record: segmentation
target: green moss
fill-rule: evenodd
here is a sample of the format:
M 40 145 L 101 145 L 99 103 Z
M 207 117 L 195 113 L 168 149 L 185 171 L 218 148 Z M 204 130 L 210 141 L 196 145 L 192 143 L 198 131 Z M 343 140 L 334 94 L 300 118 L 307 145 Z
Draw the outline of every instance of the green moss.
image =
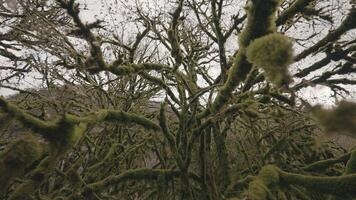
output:
M 0 110 L 3 110 L 4 112 L 17 119 L 24 125 L 31 129 L 37 133 L 44 135 L 51 129 L 53 124 L 46 122 L 31 115 L 22 110 L 16 106 L 8 102 L 4 99 L 0 97 Z
M 82 138 L 85 131 L 87 127 L 87 124 L 85 123 L 79 123 L 79 124 L 74 126 L 72 131 L 69 133 L 67 141 L 68 146 L 72 147 L 76 145 L 81 138 Z
M 356 196 L 356 174 L 345 175 L 341 176 L 309 176 L 298 174 L 288 173 L 280 170 L 279 173 L 281 181 L 286 184 L 289 184 L 303 187 L 310 191 L 323 193 L 327 194 L 347 196 Z
M 259 67 L 263 69 L 267 78 L 274 83 L 278 85 L 285 82 L 290 83 L 290 78 L 287 67 L 293 62 L 293 45 L 289 38 L 281 34 L 273 33 L 257 39 L 252 42 L 249 46 L 246 53 L 248 61 L 254 65 Z
M 284 67 L 288 65 L 293 62 L 293 52 L 292 43 L 288 37 L 278 33 L 273 33 L 254 40 L 249 46 L 247 50 L 247 58 L 249 62 L 262 67 L 267 68 Z
M 25 172 L 25 169 L 41 158 L 44 152 L 43 146 L 40 142 L 40 138 L 37 137 L 31 134 L 28 134 L 18 139 L 8 146 L 0 156 L 0 183 L 1 189 L 5 189 L 5 188 L 14 178 L 22 176 Z
M 72 121 L 75 119 L 69 116 L 65 116 L 57 121 L 52 129 L 50 133 L 46 134 L 45 140 L 46 139 L 51 143 L 50 147 L 53 154 L 56 154 L 61 152 L 63 153 L 67 151 L 69 149 L 75 146 L 77 143 L 82 137 L 87 127 L 87 123 L 86 122 L 82 122 Z
M 211 112 L 216 112 L 221 109 L 224 104 L 228 102 L 234 89 L 244 80 L 245 80 L 252 67 L 252 65 L 247 61 L 246 54 L 246 49 L 252 41 L 267 34 L 273 33 L 276 31 L 275 18 L 276 12 L 282 0 L 255 0 L 249 1 L 250 5 L 247 6 L 247 23 L 241 34 L 239 36 L 239 51 L 234 57 L 233 65 L 229 71 L 227 80 L 224 85 L 224 86 L 220 88 L 219 92 L 212 106 Z M 274 77 L 271 79 L 282 79 L 279 77 Z M 209 112 L 205 112 L 204 115 L 210 114 Z
M 260 171 L 256 179 L 249 183 L 248 192 L 249 197 L 253 200 L 262 200 L 273 199 L 275 198 L 272 194 L 269 188 L 270 187 L 276 186 L 280 181 L 279 176 L 279 170 L 276 166 L 272 165 L 265 165 Z
M 268 196 L 268 189 L 265 184 L 264 184 L 262 180 L 257 179 L 251 182 L 250 181 L 248 192 L 249 197 L 253 200 L 266 200 Z
M 250 1 L 250 5 L 246 6 L 246 10 L 248 17 L 247 24 L 244 30 L 240 35 L 239 39 L 240 47 L 247 47 L 252 40 L 267 34 L 272 33 L 276 31 L 276 27 L 275 23 L 276 17 L 276 12 L 282 0 L 253 0 L 255 1 Z
M 270 185 L 274 185 L 279 183 L 279 177 L 278 168 L 272 165 L 267 165 L 263 167 L 259 173 L 258 177 L 264 184 L 269 186 Z

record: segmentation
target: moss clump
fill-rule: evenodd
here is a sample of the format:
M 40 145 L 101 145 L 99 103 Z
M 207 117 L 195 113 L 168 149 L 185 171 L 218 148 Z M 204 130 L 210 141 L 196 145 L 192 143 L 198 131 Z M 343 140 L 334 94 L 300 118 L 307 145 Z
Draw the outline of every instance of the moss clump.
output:
M 278 85 L 290 82 L 290 78 L 287 67 L 293 62 L 293 45 L 290 39 L 282 34 L 277 33 L 273 33 L 254 40 L 248 47 L 246 52 L 247 60 L 254 65 L 262 68 L 265 72 L 267 78 L 274 83 Z
M 268 188 L 272 187 L 272 188 L 277 185 L 280 181 L 279 169 L 276 166 L 272 165 L 265 165 L 260 171 L 257 177 L 254 181 L 250 182 L 248 189 L 248 196 L 253 200 L 262 200 L 273 199 L 275 198 L 270 189 Z
M 51 143 L 50 148 L 52 152 L 52 153 L 57 154 L 54 152 L 59 152 L 64 153 L 68 150 L 76 145 L 78 141 L 82 138 L 87 127 L 87 123 L 85 122 L 77 122 L 72 120 L 74 119 L 69 116 L 65 116 L 64 118 L 60 119 L 55 123 L 51 133 L 46 135 L 45 139 L 46 139 Z
M 253 200 L 266 200 L 268 196 L 269 191 L 265 184 L 259 179 L 255 179 L 257 180 L 252 181 L 249 185 L 248 193 L 249 197 Z
M 341 134 L 356 138 L 356 103 L 343 101 L 338 104 L 338 106 L 332 109 L 328 110 L 321 108 L 321 106 L 316 106 L 312 108 L 312 113 L 320 123 L 323 127 L 325 132 L 328 134 Z
M 67 144 L 69 148 L 74 147 L 83 136 L 85 131 L 87 127 L 87 124 L 85 123 L 79 123 L 73 127 L 73 131 L 71 132 L 67 135 Z
M 28 134 L 18 139 L 8 146 L 0 156 L 0 183 L 1 189 L 5 189 L 5 188 L 11 181 L 14 178 L 22 176 L 25 172 L 25 169 L 32 165 L 33 163 L 41 158 L 44 151 L 43 146 L 40 142 L 40 138 L 37 137 L 31 134 Z
M 274 185 L 279 183 L 279 177 L 278 168 L 272 165 L 267 165 L 263 167 L 259 173 L 258 178 L 266 185 Z

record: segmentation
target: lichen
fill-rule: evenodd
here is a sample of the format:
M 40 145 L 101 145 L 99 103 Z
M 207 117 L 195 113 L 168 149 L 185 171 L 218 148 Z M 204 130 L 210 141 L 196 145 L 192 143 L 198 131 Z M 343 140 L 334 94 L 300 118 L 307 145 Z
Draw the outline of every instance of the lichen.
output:
M 263 69 L 267 78 L 272 82 L 278 85 L 285 83 L 289 83 L 291 79 L 288 73 L 288 67 L 293 61 L 293 45 L 290 39 L 282 34 L 276 33 L 272 33 L 257 39 L 252 42 L 247 49 L 246 55 L 248 61 L 254 65 Z

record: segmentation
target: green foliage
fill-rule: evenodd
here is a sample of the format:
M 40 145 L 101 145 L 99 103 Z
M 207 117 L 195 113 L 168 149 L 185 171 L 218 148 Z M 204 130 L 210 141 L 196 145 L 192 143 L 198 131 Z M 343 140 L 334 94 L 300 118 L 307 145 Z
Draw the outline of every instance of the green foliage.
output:
M 265 72 L 265 74 L 270 81 L 278 85 L 289 83 L 291 79 L 288 70 L 288 65 L 293 62 L 293 45 L 289 38 L 281 34 L 277 33 L 273 33 L 254 40 L 249 46 L 246 53 L 248 61 L 254 65 L 262 68 Z

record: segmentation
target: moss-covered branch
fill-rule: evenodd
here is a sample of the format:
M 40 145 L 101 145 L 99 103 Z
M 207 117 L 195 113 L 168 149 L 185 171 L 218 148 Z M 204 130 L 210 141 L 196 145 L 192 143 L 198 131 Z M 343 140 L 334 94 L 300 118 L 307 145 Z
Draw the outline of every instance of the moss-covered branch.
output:
M 94 123 L 106 121 L 110 121 L 122 123 L 124 124 L 129 123 L 134 123 L 140 125 L 145 128 L 148 129 L 157 130 L 155 131 L 161 130 L 161 129 L 158 124 L 142 116 L 134 114 L 131 114 L 123 111 L 113 110 L 99 110 L 99 111 L 89 114 L 83 117 L 79 117 L 72 115 L 67 115 L 68 120 L 72 122 L 78 123 L 82 122 L 83 123 Z
M 125 65 L 119 64 L 114 62 L 107 68 L 102 69 L 105 70 L 109 71 L 114 74 L 119 76 L 123 75 L 136 74 L 143 71 L 151 71 L 149 70 L 163 71 L 168 69 L 168 66 L 161 64 L 149 63 L 133 64 L 129 64 Z
M 230 98 L 231 94 L 236 87 L 244 80 L 251 69 L 253 65 L 247 61 L 246 56 L 246 49 L 249 45 L 255 39 L 276 31 L 275 18 L 276 11 L 280 3 L 280 0 L 270 0 L 266 1 L 260 0 L 250 1 L 250 4 L 247 8 L 247 22 L 246 26 L 240 35 L 239 40 L 239 45 L 240 49 L 234 59 L 233 65 L 229 71 L 227 80 L 224 85 L 220 90 L 212 106 L 212 112 L 217 112 Z M 209 114 L 208 110 L 204 115 Z
M 183 4 L 184 0 L 179 0 L 177 8 L 174 11 L 171 15 L 172 15 L 172 19 L 170 25 L 170 27 L 167 33 L 168 37 L 168 40 L 171 45 L 171 56 L 175 59 L 175 63 L 174 70 L 178 69 L 178 67 L 182 64 L 183 60 L 183 56 L 182 51 L 180 47 L 180 41 L 178 31 L 178 29 L 180 21 L 180 16 L 183 8 Z
M 274 190 L 276 186 L 283 186 L 290 185 L 303 187 L 307 190 L 315 192 L 320 192 L 326 194 L 341 196 L 346 197 L 352 197 L 356 196 L 356 174 L 350 174 L 339 176 L 312 176 L 286 172 L 273 165 L 267 165 L 262 168 L 258 175 L 253 181 L 249 183 L 248 195 L 254 200 L 264 200 L 271 199 L 275 198 L 272 190 Z
M 145 168 L 141 169 L 134 169 L 126 171 L 118 175 L 112 175 L 100 181 L 93 183 L 87 184 L 84 193 L 96 191 L 103 189 L 110 185 L 113 186 L 129 180 L 133 181 L 135 180 L 139 181 L 144 180 L 157 180 L 161 177 L 165 177 L 164 178 L 169 180 L 180 176 L 180 172 L 178 171 L 167 169 L 148 169 Z M 196 175 L 192 173 L 190 173 L 190 177 L 194 180 L 198 182 L 200 182 L 200 178 Z
M 45 137 L 50 137 L 50 135 L 54 135 L 57 129 L 64 130 L 64 127 L 82 123 L 92 123 L 106 121 L 114 121 L 124 123 L 135 123 L 144 127 L 148 129 L 159 130 L 161 129 L 157 124 L 146 118 L 142 116 L 128 113 L 126 112 L 114 110 L 101 110 L 87 115 L 83 117 L 76 116 L 67 114 L 62 118 L 56 120 L 50 121 L 44 121 L 27 113 L 21 109 L 14 105 L 8 102 L 4 99 L 0 97 L 0 108 L 6 113 L 12 116 L 29 128 L 34 129 L 32 130 L 37 131 Z
M 334 158 L 325 160 L 318 161 L 310 164 L 302 168 L 305 171 L 318 171 L 323 170 L 334 164 L 340 163 L 342 162 L 346 162 L 350 157 L 350 153 L 346 153 L 348 154 L 343 155 L 338 158 Z
M 280 180 L 282 185 L 283 183 L 301 186 L 311 191 L 316 191 L 328 194 L 344 196 L 344 195 L 349 196 L 356 196 L 356 174 L 345 175 L 341 176 L 333 177 L 320 177 L 304 175 L 297 174 L 285 172 L 279 169 Z
M 166 101 L 161 104 L 159 116 L 158 115 L 159 124 L 163 133 L 169 144 L 169 146 L 175 157 L 175 159 L 179 168 L 184 168 L 182 159 L 178 152 L 178 150 L 176 144 L 176 140 L 172 133 L 171 133 L 167 124 L 166 117 L 165 115 L 167 103 L 166 104 Z
M 35 117 L 29 114 L 28 114 L 21 109 L 14 105 L 6 101 L 4 98 L 0 97 L 0 110 L 1 110 L 14 118 L 18 119 L 21 122 L 26 126 L 33 129 L 33 130 L 37 132 L 44 133 L 51 130 L 54 126 L 54 123 L 49 123 Z

